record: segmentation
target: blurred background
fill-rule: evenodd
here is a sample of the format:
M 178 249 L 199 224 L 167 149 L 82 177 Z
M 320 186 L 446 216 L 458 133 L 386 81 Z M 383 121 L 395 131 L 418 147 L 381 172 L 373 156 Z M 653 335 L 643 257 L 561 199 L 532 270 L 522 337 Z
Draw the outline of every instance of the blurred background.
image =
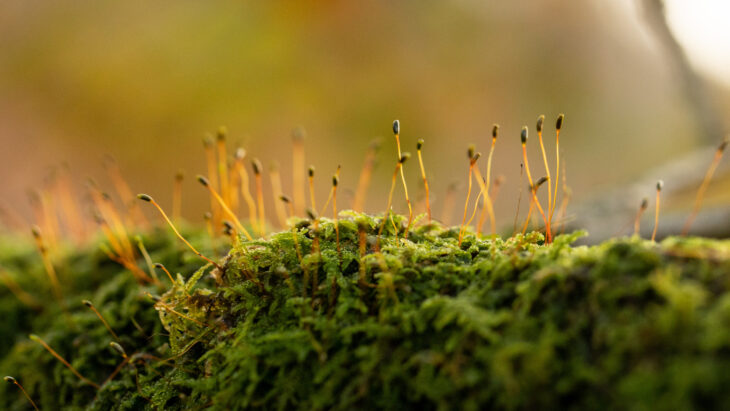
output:
M 370 140 L 383 136 L 366 210 L 382 212 L 397 154 L 390 124 L 397 118 L 401 121 L 403 151 L 414 151 L 417 138 L 424 138 L 424 160 L 430 180 L 434 215 L 441 218 L 448 186 L 456 184 L 456 205 L 446 218 L 451 224 L 460 221 L 466 188 L 466 147 L 473 142 L 485 155 L 479 164 L 485 169 L 493 122 L 501 124 L 491 175 L 505 177 L 495 205 L 499 226 L 511 229 L 521 185 L 519 131 L 526 124 L 532 133 L 528 146 L 533 177 L 545 174 L 534 128 L 538 115 L 546 114 L 546 149 L 554 167 L 554 121 L 559 113 L 567 114 L 560 142 L 572 195 L 567 211 L 573 223 L 588 228 L 595 240 L 613 234 L 631 220 L 643 195 L 653 200 L 655 179 L 665 178 L 667 221 L 661 233 L 671 233 L 673 212 L 682 223 L 690 209 L 699 180 L 684 182 L 672 175 L 701 177 L 730 124 L 730 9 L 726 0 L 667 0 L 665 11 L 656 0 L 581 1 L 547 0 L 501 2 L 461 1 L 345 2 L 160 1 L 90 2 L 48 0 L 0 2 L 0 203 L 8 219 L 30 224 L 29 190 L 42 188 L 55 168 L 67 163 L 80 196 L 88 176 L 110 188 L 103 164 L 104 155 L 113 155 L 134 192 L 148 192 L 169 210 L 175 172 L 185 169 L 182 214 L 199 223 L 210 202 L 193 176 L 206 170 L 202 139 L 223 124 L 229 129 L 229 153 L 239 146 L 268 166 L 276 160 L 280 165 L 285 193 L 291 193 L 291 133 L 298 125 L 306 129 L 306 163 L 317 166 L 317 191 L 322 203 L 329 190 L 331 173 L 341 164 L 341 208 L 349 206 Z M 726 167 L 719 168 L 696 228 L 707 235 L 727 235 L 716 227 L 729 225 L 730 185 Z M 417 163 L 413 160 L 404 167 L 414 197 L 423 196 Z M 622 204 L 596 211 L 618 197 Z M 395 209 L 406 210 L 399 191 Z M 271 194 L 266 195 L 267 208 L 273 205 Z M 528 201 L 523 192 L 522 216 Z M 685 158 L 697 153 L 698 163 Z

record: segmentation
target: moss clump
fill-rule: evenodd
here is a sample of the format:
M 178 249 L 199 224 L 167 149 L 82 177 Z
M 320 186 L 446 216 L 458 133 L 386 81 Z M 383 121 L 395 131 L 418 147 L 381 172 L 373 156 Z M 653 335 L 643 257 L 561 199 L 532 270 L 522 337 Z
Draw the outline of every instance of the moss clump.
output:
M 604 408 L 729 408 L 730 360 L 730 242 L 689 238 L 670 238 L 658 244 L 637 239 L 616 239 L 595 247 L 570 247 L 580 233 L 559 236 L 548 246 L 539 233 L 492 241 L 467 234 L 459 246 L 457 229 L 421 224 L 404 239 L 404 218 L 395 215 L 378 242 L 379 218 L 345 212 L 339 222 L 339 251 L 333 221 L 296 221 L 296 230 L 271 235 L 269 239 L 237 243 L 224 260 L 225 272 L 194 270 L 192 255 L 181 251 L 165 234 L 157 233 L 148 240 L 153 258 L 163 260 L 186 279 L 168 290 L 140 289 L 121 268 L 102 275 L 94 268 L 110 264 L 97 259 L 76 276 L 98 279 L 80 287 L 110 319 L 131 359 L 99 392 L 83 384 L 39 346 L 11 331 L 15 344 L 0 364 L 0 371 L 18 377 L 42 408 L 137 409 L 240 409 L 244 408 L 361 409 Z M 72 325 L 49 306 L 30 327 L 72 362 L 86 377 L 101 383 L 123 360 L 107 345 L 112 338 L 85 308 L 77 304 L 71 308 Z M 20 410 L 28 405 L 9 385 L 0 390 L 0 407 Z M 367 254 L 361 257 L 359 228 L 366 228 Z M 143 291 L 160 296 L 157 305 Z

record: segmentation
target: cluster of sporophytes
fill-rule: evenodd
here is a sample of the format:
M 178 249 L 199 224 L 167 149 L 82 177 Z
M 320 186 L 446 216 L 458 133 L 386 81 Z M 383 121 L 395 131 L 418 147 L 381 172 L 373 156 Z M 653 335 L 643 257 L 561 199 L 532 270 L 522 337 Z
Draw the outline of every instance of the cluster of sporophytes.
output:
M 51 239 L 54 226 L 48 219 L 34 230 L 36 246 L 17 241 L 17 236 L 1 238 L 0 330 L 6 343 L 0 346 L 0 371 L 11 375 L 0 388 L 0 406 L 4 409 L 232 409 L 255 408 L 345 409 L 618 408 L 727 408 L 730 358 L 730 242 L 689 237 L 670 237 L 659 243 L 633 236 L 590 247 L 570 246 L 583 232 L 555 235 L 550 225 L 556 205 L 557 187 L 548 176 L 532 182 L 526 153 L 523 164 L 530 180 L 531 203 L 543 217 L 546 232 L 519 230 L 511 235 L 481 234 L 481 222 L 493 218 L 494 182 L 481 177 L 475 150 L 469 149 L 469 181 L 476 180 L 479 187 L 471 214 L 467 197 L 463 222 L 454 228 L 431 219 L 427 193 L 424 213 L 416 216 L 401 172 L 408 155 L 399 151 L 386 211 L 377 215 L 362 214 L 362 190 L 357 190 L 352 210 L 337 210 L 339 171 L 333 176 L 330 197 L 319 213 L 313 194 L 306 208 L 306 183 L 295 185 L 292 198 L 276 190 L 278 174 L 272 181 L 286 230 L 268 230 L 263 205 L 261 163 L 253 161 L 255 196 L 248 193 L 249 177 L 241 163 L 246 153 L 238 151 L 232 165 L 216 161 L 213 141 L 205 145 L 212 154 L 208 176 L 198 178 L 212 196 L 207 230 L 199 230 L 180 222 L 178 189 L 172 218 L 147 194 L 138 198 L 155 205 L 170 227 L 147 228 L 135 202 L 118 213 L 107 196 L 92 186 L 100 231 L 82 247 Z M 395 183 L 400 175 L 409 212 L 402 216 L 391 211 Z M 360 185 L 367 189 L 375 149 L 369 151 Z M 537 196 L 537 187 L 546 183 L 553 193 L 544 208 Z M 240 222 L 238 197 L 244 198 L 250 217 Z M 476 229 L 468 228 L 481 200 L 483 213 Z M 302 164 L 300 134 L 295 139 L 295 164 Z M 218 158 L 227 159 L 223 137 L 218 139 Z M 306 181 L 304 166 L 295 169 L 294 181 Z M 417 149 L 425 188 L 427 183 L 419 141 Z M 490 159 L 499 129 L 494 128 Z M 314 168 L 309 168 L 310 189 L 314 181 Z M 332 218 L 322 217 L 330 205 Z

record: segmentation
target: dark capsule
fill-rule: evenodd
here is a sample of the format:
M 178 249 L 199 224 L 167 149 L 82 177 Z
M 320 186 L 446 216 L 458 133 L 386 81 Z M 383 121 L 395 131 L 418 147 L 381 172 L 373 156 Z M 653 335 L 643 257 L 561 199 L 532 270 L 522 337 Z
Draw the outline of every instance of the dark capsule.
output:
M 399 120 L 394 120 L 393 125 L 393 132 L 395 135 L 399 135 L 400 133 L 400 124 Z
M 421 150 L 423 145 L 424 141 L 423 139 L 418 139 L 417 142 L 417 150 Z
M 123 347 L 119 344 L 115 342 L 110 342 L 110 346 L 116 351 L 123 357 L 126 357 L 126 353 Z
M 217 132 L 217 137 L 218 141 L 224 141 L 226 138 L 227 132 L 227 128 L 224 126 L 220 126 Z
M 300 127 L 295 128 L 292 133 L 292 136 L 293 140 L 297 141 L 301 141 L 305 138 L 306 132 L 304 128 L 300 126 Z
M 367 231 L 369 227 L 368 222 L 364 219 L 360 219 L 358 220 L 357 221 L 357 226 L 359 231 L 363 232 Z
M 556 130 L 560 131 L 562 127 L 563 121 L 565 116 L 561 113 L 558 117 L 556 123 Z
M 525 126 L 522 128 L 521 135 L 521 140 L 522 144 L 525 144 L 528 138 L 528 130 L 527 126 Z
M 369 148 L 373 150 L 378 150 L 380 147 L 382 143 L 382 139 L 380 138 L 377 138 L 369 143 Z
M 493 139 L 496 139 L 498 137 L 499 127 L 501 127 L 497 124 L 494 124 L 493 127 L 492 131 L 492 135 Z
M 254 173 L 257 175 L 259 175 L 260 174 L 263 167 L 262 166 L 261 162 L 257 159 L 253 159 L 252 161 L 252 165 Z
M 544 115 L 540 115 L 538 118 L 536 126 L 536 131 L 539 133 L 541 133 L 543 129 L 543 125 L 545 117 Z

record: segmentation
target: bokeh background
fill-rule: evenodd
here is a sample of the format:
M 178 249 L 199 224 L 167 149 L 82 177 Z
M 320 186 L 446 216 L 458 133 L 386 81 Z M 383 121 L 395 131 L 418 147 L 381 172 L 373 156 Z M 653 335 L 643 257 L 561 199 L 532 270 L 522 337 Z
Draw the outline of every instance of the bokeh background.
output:
M 458 183 L 457 204 L 463 204 L 467 171 L 466 148 L 471 142 L 487 154 L 492 123 L 502 125 L 492 172 L 506 178 L 496 205 L 500 226 L 512 226 L 520 183 L 519 129 L 527 124 L 533 132 L 529 147 L 533 174 L 542 175 L 534 124 L 539 114 L 547 115 L 547 150 L 554 153 L 553 124 L 558 112 L 567 113 L 561 143 L 574 205 L 586 204 L 615 188 L 641 181 L 650 171 L 702 146 L 716 146 L 723 136 L 710 136 L 684 86 L 684 75 L 651 22 L 643 0 L 546 0 L 499 2 L 461 1 L 346 2 L 162 1 L 86 2 L 48 0 L 1 2 L 0 11 L 0 206 L 31 224 L 27 190 L 42 187 L 55 166 L 68 164 L 80 194 L 87 176 L 109 186 L 102 164 L 103 155 L 113 154 L 135 192 L 148 192 L 169 208 L 175 172 L 185 169 L 183 215 L 198 222 L 209 204 L 206 194 L 192 177 L 205 171 L 202 139 L 221 125 L 228 126 L 230 150 L 240 145 L 265 163 L 280 162 L 286 192 L 291 192 L 291 132 L 297 125 L 306 128 L 306 162 L 318 167 L 318 196 L 327 196 L 331 172 L 341 163 L 342 205 L 348 206 L 370 140 L 385 137 L 368 200 L 369 211 L 383 211 L 396 156 L 390 127 L 393 119 L 401 119 L 404 151 L 414 151 L 417 138 L 426 139 L 424 158 L 431 182 L 434 214 L 440 216 L 448 185 Z M 666 0 L 666 18 L 694 73 L 700 78 L 707 103 L 725 130 L 730 126 L 730 35 L 727 26 L 730 9 L 724 0 Z M 416 162 L 405 167 L 413 192 L 422 191 Z M 730 204 L 722 194 L 722 172 L 707 206 Z M 689 210 L 690 194 L 666 205 L 670 209 Z M 653 196 L 653 185 L 646 185 L 645 195 Z M 404 211 L 405 203 L 399 198 L 397 208 Z

